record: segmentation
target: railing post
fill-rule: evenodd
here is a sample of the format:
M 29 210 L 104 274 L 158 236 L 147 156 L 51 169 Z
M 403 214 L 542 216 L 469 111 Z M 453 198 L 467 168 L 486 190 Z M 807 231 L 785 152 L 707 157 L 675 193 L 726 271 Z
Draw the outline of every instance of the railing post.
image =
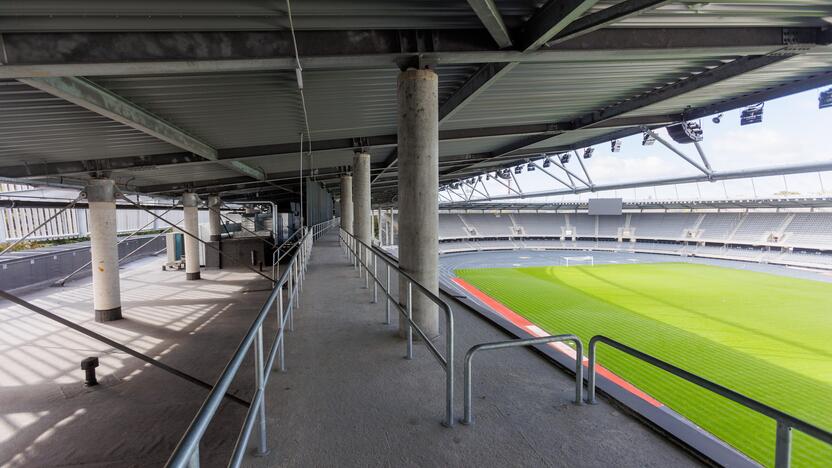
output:
M 465 425 L 469 425 L 473 423 L 472 410 L 472 362 L 474 348 L 466 354 L 464 362 L 463 388 L 464 396 L 464 411 L 463 418 L 460 422 Z
M 373 270 L 372 274 L 373 278 L 373 299 L 372 303 L 375 304 L 378 302 L 378 293 L 377 270 L 377 263 L 378 259 L 377 254 L 371 251 L 371 255 L 373 266 Z
M 259 414 L 259 446 L 255 453 L 255 456 L 264 456 L 268 454 L 266 427 L 265 400 L 264 359 L 263 330 L 263 325 L 261 324 L 257 331 L 255 343 L 255 381 L 258 389 L 263 395 L 257 410 Z
M 390 265 L 385 262 L 386 268 L 386 292 L 387 290 L 386 299 L 386 309 L 385 307 L 386 317 L 385 324 L 390 324 L 390 299 L 391 291 L 390 286 L 391 288 L 390 271 Z
M 412 318 L 412 282 L 408 278 L 407 298 L 406 307 L 407 313 L 408 322 L 407 331 L 407 350 L 406 359 L 413 359 L 413 341 Z
M 288 317 L 287 321 L 291 331 L 291 327 L 295 302 L 294 301 L 294 265 L 293 267 L 294 261 L 292 261 L 289 266 L 290 271 L 287 277 L 287 294 L 288 306 L 287 311 Z
M 596 404 L 595 392 L 596 380 L 596 348 L 597 342 L 593 336 L 588 345 L 588 364 L 587 387 L 587 391 L 586 402 L 589 404 Z
M 285 338 L 284 322 L 283 299 L 283 292 L 282 294 L 283 285 L 279 285 L 280 290 L 277 296 L 276 306 L 278 311 L 277 317 L 278 321 L 278 336 L 280 339 L 280 345 L 278 351 L 278 355 L 279 369 L 281 372 L 285 372 Z
M 363 246 L 363 256 L 365 275 L 365 284 L 364 288 L 369 290 L 369 281 L 370 273 L 368 257 L 368 250 L 366 246 Z
M 775 465 L 775 468 L 790 468 L 791 456 L 792 428 L 778 419 L 776 427 Z

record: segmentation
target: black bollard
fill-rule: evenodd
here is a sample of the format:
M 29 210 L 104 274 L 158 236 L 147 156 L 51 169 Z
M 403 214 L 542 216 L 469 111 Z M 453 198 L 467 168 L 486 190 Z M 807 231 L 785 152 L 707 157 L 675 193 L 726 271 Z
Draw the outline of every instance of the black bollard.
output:
M 85 387 L 94 386 L 98 384 L 95 372 L 95 368 L 99 366 L 99 361 L 97 357 L 88 357 L 83 359 L 81 363 L 81 369 L 85 371 Z

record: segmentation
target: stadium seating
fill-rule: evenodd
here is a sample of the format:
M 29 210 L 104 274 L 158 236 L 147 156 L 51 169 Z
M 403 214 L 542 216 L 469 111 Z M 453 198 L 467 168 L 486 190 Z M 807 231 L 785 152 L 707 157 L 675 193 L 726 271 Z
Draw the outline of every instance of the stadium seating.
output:
M 506 249 L 558 249 L 631 251 L 690 256 L 708 257 L 825 268 L 832 268 L 832 252 L 814 252 L 814 250 L 832 250 L 832 213 L 779 213 L 752 212 L 748 213 L 659 213 L 639 213 L 617 216 L 590 216 L 584 213 L 557 214 L 553 213 L 469 214 L 440 213 L 439 231 L 441 252 Z M 626 239 L 622 242 L 617 241 L 619 229 L 629 225 L 633 230 L 636 242 Z M 568 237 L 561 241 L 560 237 L 567 226 L 573 229 L 576 241 Z M 696 233 L 695 237 L 685 239 L 686 231 Z M 792 248 L 813 250 L 808 252 L 790 251 Z M 469 235 L 468 227 L 476 230 L 476 235 Z M 515 226 L 520 227 L 523 235 L 518 235 Z
M 533 237 L 549 237 L 553 236 L 558 237 L 562 234 L 562 227 L 566 226 L 565 216 L 561 214 L 541 213 L 542 214 L 523 213 L 519 213 L 513 215 L 516 224 L 522 228 L 526 236 Z
M 730 239 L 733 242 L 760 243 L 765 241 L 766 234 L 772 232 L 776 232 L 787 218 L 787 214 L 783 213 L 755 213 L 744 216 L 738 227 Z
M 794 217 L 785 229 L 786 234 L 785 243 L 792 246 L 800 246 L 826 248 L 832 247 L 832 213 L 798 213 Z
M 476 229 L 478 236 L 483 237 L 509 237 L 513 235 L 511 228 L 512 224 L 511 218 L 507 215 L 481 214 L 466 214 L 464 215 L 459 215 L 468 225 Z
M 445 238 L 449 239 L 456 238 L 465 238 L 470 236 L 465 225 L 457 214 L 440 215 L 438 227 L 439 238 Z

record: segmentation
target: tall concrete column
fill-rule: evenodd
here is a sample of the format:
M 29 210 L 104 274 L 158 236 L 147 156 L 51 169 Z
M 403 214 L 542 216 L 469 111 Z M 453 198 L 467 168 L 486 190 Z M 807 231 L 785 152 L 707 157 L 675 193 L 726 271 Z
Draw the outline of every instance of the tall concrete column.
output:
M 217 195 L 210 195 L 208 199 L 209 217 L 209 225 L 210 241 L 220 241 L 222 230 L 222 223 L 220 215 L 221 201 L 220 197 Z
M 184 240 L 186 271 L 186 280 L 200 280 L 199 246 L 199 241 L 185 233 Z M 185 192 L 182 197 L 182 202 L 184 209 L 184 231 L 198 237 L 199 236 L 198 221 L 198 208 L 199 198 L 197 194 L 190 192 Z
M 353 201 L 353 234 L 360 240 L 368 245 L 371 245 L 372 237 L 372 217 L 370 187 L 370 155 L 367 153 L 355 153 L 353 160 L 353 185 L 352 189 Z
M 399 264 L 402 269 L 433 293 L 438 295 L 438 79 L 434 71 L 411 69 L 400 73 L 397 86 L 398 108 L 398 160 Z M 439 312 L 437 306 L 423 295 L 413 292 L 413 319 L 429 338 L 439 335 Z M 406 321 L 399 320 L 399 331 L 403 336 L 406 332 Z M 400 282 L 400 297 L 407 297 L 407 291 L 404 282 Z
M 340 208 L 341 216 L 340 223 L 340 227 L 345 231 L 351 234 L 353 231 L 353 213 L 352 190 L 352 177 L 348 175 L 341 175 Z
M 91 240 L 91 255 L 93 298 L 95 322 L 105 322 L 122 319 L 122 312 L 120 298 L 120 286 L 118 264 L 117 225 L 114 182 L 110 179 L 91 179 L 86 188 L 89 210 L 88 216 L 89 232 Z

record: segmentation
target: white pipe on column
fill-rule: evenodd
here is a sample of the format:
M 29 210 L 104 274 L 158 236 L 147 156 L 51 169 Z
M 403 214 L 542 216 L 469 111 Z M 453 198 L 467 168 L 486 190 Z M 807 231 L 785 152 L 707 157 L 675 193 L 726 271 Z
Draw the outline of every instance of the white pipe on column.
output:
M 209 225 L 210 241 L 220 241 L 222 230 L 222 223 L 220 214 L 221 204 L 221 198 L 217 195 L 212 195 L 208 197 L 209 219 Z
M 185 234 L 184 239 L 185 254 L 186 274 L 186 280 L 200 280 L 199 246 L 199 240 Z M 182 202 L 184 209 L 184 231 L 195 236 L 199 237 L 198 220 L 198 207 L 199 199 L 197 194 L 190 192 L 185 192 L 182 197 Z
M 352 190 L 352 177 L 348 175 L 341 175 L 340 208 L 341 214 L 340 225 L 343 230 L 351 234 L 353 233 L 353 213 Z
M 91 240 L 91 259 L 94 313 L 96 322 L 104 322 L 122 319 L 122 312 L 120 298 L 120 285 L 118 265 L 117 224 L 115 198 L 115 185 L 111 179 L 91 179 L 86 188 L 86 192 L 89 205 L 89 232 Z

